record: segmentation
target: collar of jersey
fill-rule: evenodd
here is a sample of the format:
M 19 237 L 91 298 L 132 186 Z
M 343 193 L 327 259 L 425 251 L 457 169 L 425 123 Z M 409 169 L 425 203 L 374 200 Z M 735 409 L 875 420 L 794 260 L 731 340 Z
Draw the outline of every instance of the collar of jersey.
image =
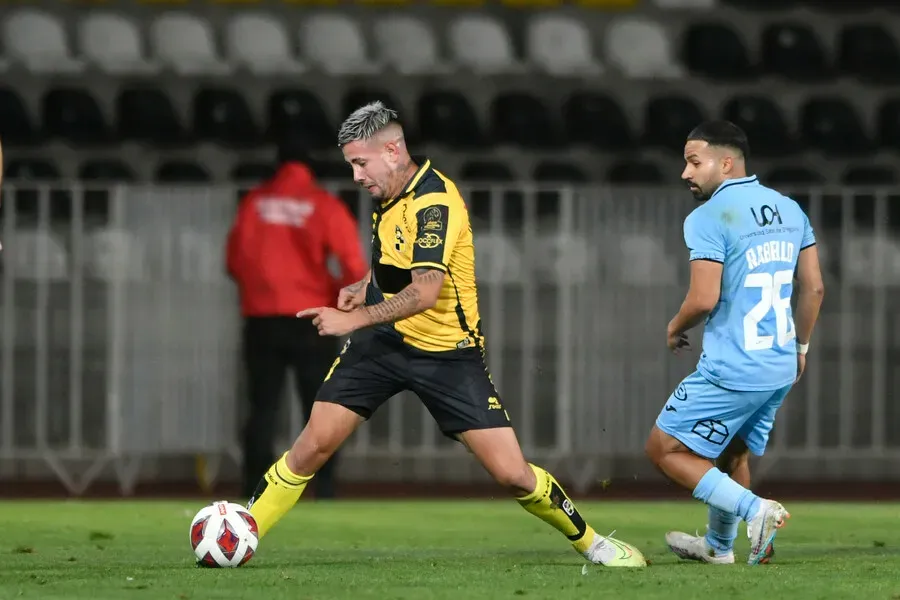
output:
M 413 191 L 421 180 L 423 176 L 431 167 L 430 159 L 426 157 L 412 157 L 413 161 L 420 165 L 419 167 L 404 187 L 404 191 L 398 196 L 390 200 L 381 206 L 380 212 L 384 213 Z
M 725 189 L 731 187 L 752 184 L 758 184 L 758 179 L 756 175 L 752 175 L 747 177 L 730 179 L 722 183 L 712 195 L 710 199 L 714 198 L 718 194 Z

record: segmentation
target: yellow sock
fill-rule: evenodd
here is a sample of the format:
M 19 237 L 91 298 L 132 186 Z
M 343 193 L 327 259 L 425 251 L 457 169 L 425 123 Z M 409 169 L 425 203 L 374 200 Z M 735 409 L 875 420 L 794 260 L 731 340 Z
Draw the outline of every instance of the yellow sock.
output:
M 594 539 L 595 532 L 582 518 L 574 504 L 568 497 L 563 489 L 555 479 L 545 470 L 532 464 L 528 464 L 535 474 L 537 481 L 536 489 L 527 496 L 516 499 L 525 510 L 541 519 L 565 535 L 579 552 L 586 552 Z
M 302 476 L 294 474 L 287 466 L 285 453 L 267 472 L 261 481 L 249 503 L 248 507 L 257 523 L 261 539 L 297 502 L 312 476 Z

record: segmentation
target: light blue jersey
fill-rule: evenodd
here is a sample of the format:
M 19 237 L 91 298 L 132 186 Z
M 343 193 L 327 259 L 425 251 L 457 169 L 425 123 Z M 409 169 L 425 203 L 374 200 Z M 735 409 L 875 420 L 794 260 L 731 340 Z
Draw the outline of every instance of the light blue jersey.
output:
M 698 455 L 711 459 L 717 458 L 735 436 L 739 436 L 754 455 L 763 455 L 778 411 L 796 378 L 797 368 L 795 332 L 790 303 L 793 277 L 800 250 L 816 243 L 807 217 L 793 200 L 759 184 L 755 176 L 725 181 L 707 202 L 696 209 L 684 221 L 684 236 L 692 260 L 712 260 L 724 264 L 720 301 L 707 319 L 697 371 L 683 380 L 669 397 L 655 424 L 663 431 L 676 438 Z
M 697 369 L 709 381 L 723 388 L 740 391 L 776 390 L 792 383 L 797 375 L 796 336 L 791 307 L 792 282 L 800 250 L 815 244 L 815 237 L 807 216 L 795 201 L 759 183 L 754 176 L 724 182 L 707 202 L 695 209 L 684 222 L 684 240 L 690 251 L 690 260 L 713 260 L 724 264 L 720 301 L 707 319 L 702 344 L 703 349 Z

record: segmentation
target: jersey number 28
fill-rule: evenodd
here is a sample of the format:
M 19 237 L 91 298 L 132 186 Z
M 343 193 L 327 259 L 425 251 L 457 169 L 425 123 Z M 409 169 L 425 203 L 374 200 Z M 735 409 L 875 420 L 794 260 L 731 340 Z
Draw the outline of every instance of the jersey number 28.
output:
M 759 303 L 754 306 L 744 318 L 744 344 L 747 351 L 763 350 L 772 348 L 777 335 L 777 345 L 784 346 L 795 338 L 795 332 L 790 313 L 790 297 L 782 297 L 781 292 L 782 286 L 791 284 L 794 272 L 790 270 L 781 270 L 773 274 L 765 273 L 755 273 L 747 276 L 744 283 L 745 288 L 760 288 L 761 296 Z M 774 308 L 776 323 L 776 336 L 759 334 L 759 324 Z

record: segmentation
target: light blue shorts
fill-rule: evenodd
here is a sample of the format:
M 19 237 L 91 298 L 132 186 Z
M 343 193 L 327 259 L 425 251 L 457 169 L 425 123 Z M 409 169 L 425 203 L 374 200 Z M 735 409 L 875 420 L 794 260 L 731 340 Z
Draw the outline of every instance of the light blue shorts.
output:
M 682 381 L 668 399 L 656 422 L 658 428 L 681 442 L 696 454 L 709 459 L 718 458 L 736 434 L 743 440 L 752 454 L 760 457 L 764 454 L 776 414 L 793 384 L 774 391 L 737 391 L 721 388 L 710 382 L 698 372 L 694 372 Z

